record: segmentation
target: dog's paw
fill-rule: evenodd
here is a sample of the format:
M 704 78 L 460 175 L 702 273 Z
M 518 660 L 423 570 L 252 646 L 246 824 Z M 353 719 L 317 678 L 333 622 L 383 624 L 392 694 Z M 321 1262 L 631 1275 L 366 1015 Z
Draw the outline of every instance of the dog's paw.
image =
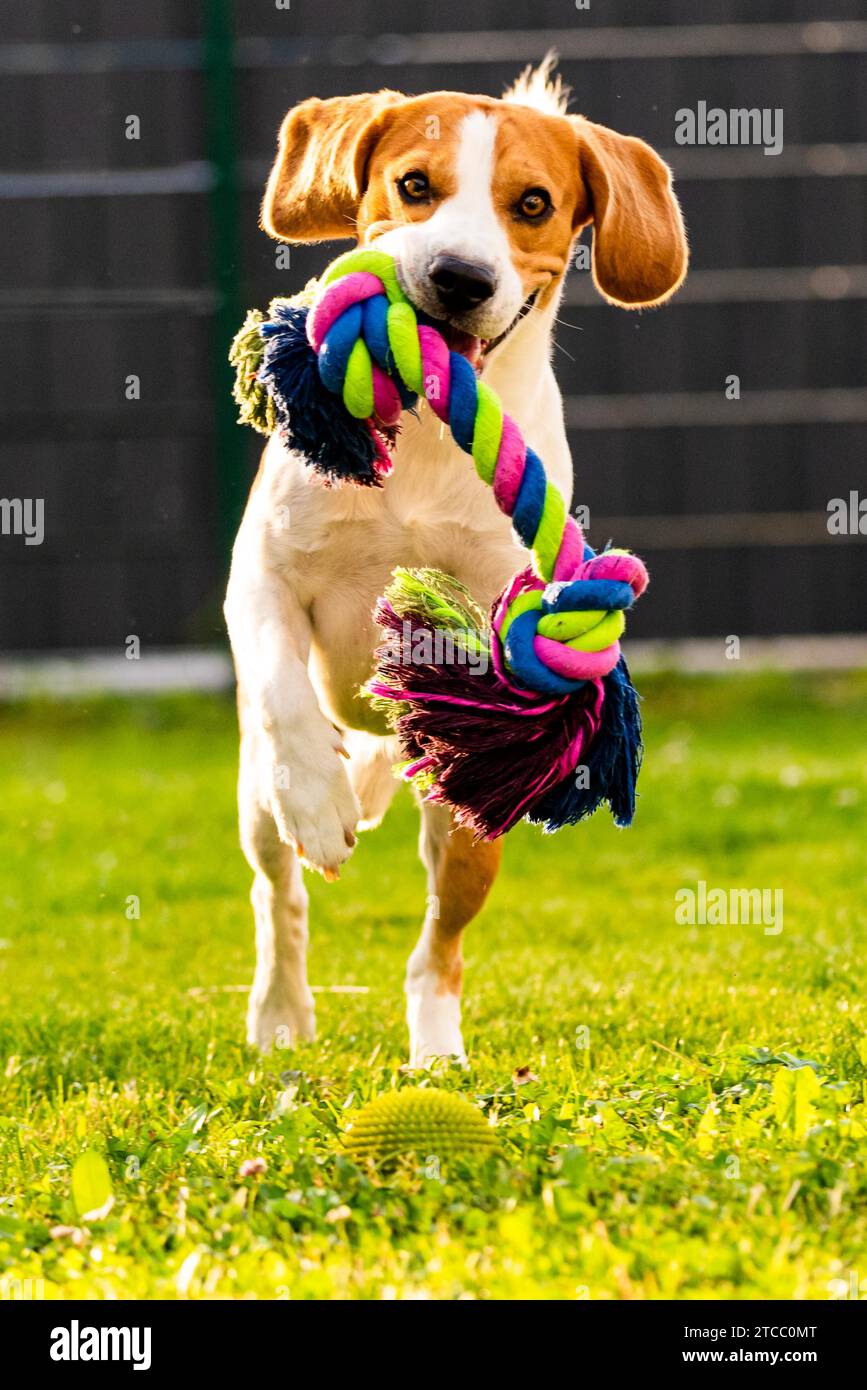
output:
M 298 999 L 276 982 L 260 992 L 255 985 L 250 993 L 247 1012 L 247 1041 L 265 1054 L 272 1050 L 289 1048 L 298 1039 L 311 1040 L 315 1038 L 316 1026 L 313 999 L 308 990 L 305 998 Z
M 327 747 L 312 761 L 308 755 L 303 762 L 296 759 L 288 763 L 274 761 L 271 779 L 271 808 L 281 839 L 294 847 L 303 864 L 321 873 L 329 882 L 339 877 L 340 867 L 350 855 L 356 843 L 356 828 L 361 814 L 359 804 L 348 777 L 344 763 L 332 747 Z

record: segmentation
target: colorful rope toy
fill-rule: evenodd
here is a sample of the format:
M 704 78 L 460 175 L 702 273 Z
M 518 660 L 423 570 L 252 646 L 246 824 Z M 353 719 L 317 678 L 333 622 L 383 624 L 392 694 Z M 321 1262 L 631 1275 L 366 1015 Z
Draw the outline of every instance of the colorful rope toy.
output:
M 403 771 L 433 799 L 445 801 L 480 836 L 494 839 L 523 817 L 552 831 L 581 819 L 607 800 L 617 825 L 631 823 L 641 750 L 638 704 L 619 645 L 626 610 L 648 585 L 646 569 L 638 558 L 623 550 L 594 551 L 498 397 L 407 298 L 397 280 L 393 260 L 383 252 L 361 249 L 341 256 L 295 300 L 273 300 L 268 317 L 252 310 L 231 349 L 241 419 L 264 433 L 276 432 L 326 478 L 376 486 L 391 469 L 390 451 L 402 412 L 423 396 L 473 463 L 533 560 L 500 594 L 487 621 L 462 585 L 440 571 L 399 569 L 377 606 L 376 617 L 385 635 L 367 691 L 388 714 L 407 761 Z M 485 662 L 417 660 L 420 639 L 445 634 Z

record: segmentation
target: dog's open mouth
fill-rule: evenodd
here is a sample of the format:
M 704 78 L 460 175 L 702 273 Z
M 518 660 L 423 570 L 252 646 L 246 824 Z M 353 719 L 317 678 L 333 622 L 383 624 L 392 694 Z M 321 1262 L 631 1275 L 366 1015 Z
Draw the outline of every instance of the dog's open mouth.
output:
M 443 320 L 430 320 L 431 324 L 440 332 L 450 350 L 464 356 L 476 370 L 479 370 L 485 358 L 509 336 L 516 327 L 533 308 L 538 293 L 536 289 L 527 298 L 509 325 L 500 333 L 491 339 L 479 338 Z
M 441 335 L 451 351 L 467 358 L 474 366 L 478 365 L 482 355 L 484 340 L 477 337 L 445 321 L 432 320 L 433 325 Z
M 502 332 L 492 339 L 488 340 L 483 340 L 482 357 L 486 356 L 502 343 L 512 332 L 516 327 L 530 312 L 534 306 L 539 290 L 534 290 L 527 298 L 510 324 Z

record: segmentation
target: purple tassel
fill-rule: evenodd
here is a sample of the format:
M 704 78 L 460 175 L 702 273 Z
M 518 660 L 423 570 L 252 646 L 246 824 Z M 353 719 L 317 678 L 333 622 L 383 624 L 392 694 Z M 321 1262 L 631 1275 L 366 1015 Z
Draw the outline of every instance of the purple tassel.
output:
M 509 830 L 581 763 L 601 724 L 603 692 L 601 681 L 589 681 L 570 696 L 549 698 L 506 684 L 489 660 L 484 672 L 464 663 L 421 664 L 415 656 L 426 641 L 433 652 L 443 633 L 432 624 L 430 615 L 405 609 L 399 614 L 385 598 L 377 606 L 376 619 L 389 637 L 377 652 L 378 672 L 367 688 L 378 701 L 396 702 L 391 718 L 409 764 L 405 776 L 427 776 L 431 782 L 430 799 L 450 803 L 460 823 L 471 828 L 478 838 L 494 839 Z

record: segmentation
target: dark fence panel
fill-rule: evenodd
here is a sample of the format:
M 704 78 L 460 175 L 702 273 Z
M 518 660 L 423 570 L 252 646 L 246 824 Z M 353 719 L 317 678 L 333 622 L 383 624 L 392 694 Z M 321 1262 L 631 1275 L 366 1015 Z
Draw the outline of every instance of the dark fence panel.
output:
M 828 537 L 827 500 L 867 486 L 867 140 L 867 39 L 860 0 L 766 0 L 724 0 L 697 13 L 693 0 L 596 0 L 583 12 L 568 0 L 352 0 L 234 1 L 238 244 L 216 285 L 212 249 L 214 156 L 207 125 L 206 19 L 220 0 L 181 5 L 172 0 L 77 0 L 76 6 L 0 0 L 0 325 L 5 347 L 0 387 L 0 498 L 44 497 L 47 533 L 41 547 L 0 535 L 0 645 L 5 649 L 118 646 L 130 632 L 160 644 L 221 641 L 227 471 L 254 468 L 261 442 L 249 433 L 229 445 L 219 422 L 215 363 L 227 347 L 220 311 L 227 279 L 238 285 L 238 302 L 265 304 L 274 294 L 290 293 L 325 264 L 337 247 L 292 248 L 291 270 L 276 270 L 274 245 L 257 229 L 258 206 L 282 115 L 303 97 L 396 86 L 411 93 L 443 87 L 499 93 L 523 64 L 557 41 L 577 111 L 653 142 L 673 164 L 692 239 L 692 275 L 682 296 L 659 312 L 633 316 L 603 305 L 577 270 L 567 284 L 557 356 L 575 463 L 576 501 L 590 507 L 592 540 L 634 544 L 651 563 L 655 597 L 637 609 L 631 631 L 642 637 L 853 630 L 861 627 L 867 565 L 863 537 Z M 754 150 L 679 149 L 674 142 L 675 112 L 702 99 L 710 105 L 784 108 L 785 151 L 775 158 Z M 741 401 L 724 402 L 723 382 L 733 372 L 742 379 Z M 141 118 L 141 139 L 125 138 L 128 115 Z M 127 399 L 129 376 L 139 377 L 140 398 Z M 721 25 L 741 26 L 720 43 Z

